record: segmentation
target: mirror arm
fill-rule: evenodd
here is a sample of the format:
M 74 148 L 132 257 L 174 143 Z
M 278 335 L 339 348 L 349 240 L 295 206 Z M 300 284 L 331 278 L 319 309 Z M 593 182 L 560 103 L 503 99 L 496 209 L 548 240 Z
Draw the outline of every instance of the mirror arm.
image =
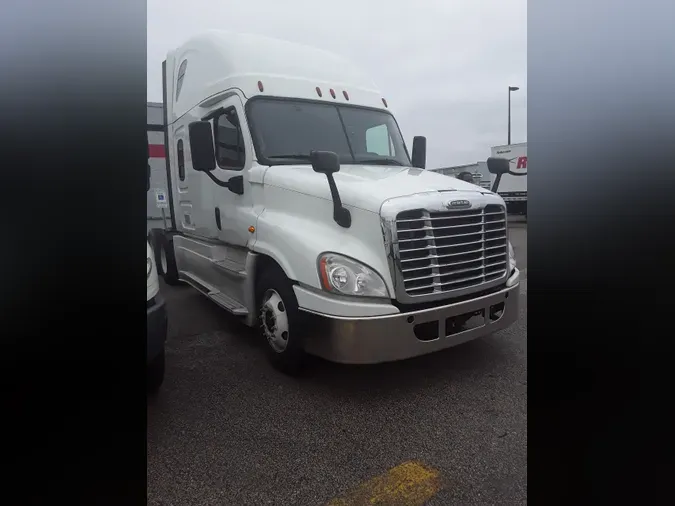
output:
M 350 228 L 351 224 L 351 214 L 349 210 L 343 206 L 333 174 L 340 170 L 339 157 L 335 152 L 327 151 L 318 151 L 312 150 L 310 153 L 310 158 L 313 169 L 315 172 L 324 174 L 328 183 L 331 195 L 333 206 L 333 220 L 340 226 L 344 228 Z
M 216 184 L 221 187 L 228 188 L 229 190 L 229 184 L 230 183 L 219 180 L 208 171 L 204 171 L 205 174 Z
M 334 210 L 333 217 L 335 222 L 340 226 L 344 228 L 350 228 L 351 224 L 351 213 L 342 205 L 338 190 L 332 173 L 328 173 L 326 174 L 334 206 Z
M 493 193 L 497 193 L 497 190 L 499 186 L 502 175 L 503 174 L 497 174 L 491 190 Z
M 208 171 L 204 171 L 205 174 L 216 184 L 221 187 L 222 187 L 226 188 L 234 193 L 239 194 L 243 194 L 243 191 L 238 191 L 236 190 L 231 186 L 229 181 L 225 182 L 218 179 L 212 174 Z

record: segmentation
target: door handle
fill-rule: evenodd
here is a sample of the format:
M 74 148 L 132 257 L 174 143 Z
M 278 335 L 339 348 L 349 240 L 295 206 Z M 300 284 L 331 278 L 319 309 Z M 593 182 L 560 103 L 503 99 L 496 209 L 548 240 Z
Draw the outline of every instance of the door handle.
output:
M 217 228 L 220 230 L 222 230 L 221 225 L 221 219 L 220 210 L 217 206 L 215 209 L 215 217 Z

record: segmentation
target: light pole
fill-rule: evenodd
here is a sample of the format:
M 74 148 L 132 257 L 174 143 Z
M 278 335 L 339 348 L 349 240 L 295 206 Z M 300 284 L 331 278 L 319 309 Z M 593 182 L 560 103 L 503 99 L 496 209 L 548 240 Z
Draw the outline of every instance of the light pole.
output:
M 506 144 L 510 145 L 511 143 L 511 92 L 519 90 L 519 87 L 513 86 L 509 86 L 508 89 L 508 143 Z

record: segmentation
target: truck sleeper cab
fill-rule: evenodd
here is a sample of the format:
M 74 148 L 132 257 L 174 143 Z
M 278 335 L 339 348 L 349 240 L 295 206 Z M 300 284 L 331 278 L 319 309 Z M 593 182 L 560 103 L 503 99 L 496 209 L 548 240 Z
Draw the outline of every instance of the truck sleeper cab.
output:
M 424 170 L 425 139 L 415 138 L 411 159 L 389 105 L 369 78 L 340 57 L 316 49 L 264 37 L 213 31 L 194 37 L 169 55 L 163 64 L 165 141 L 170 227 L 151 231 L 161 271 L 168 284 L 188 283 L 249 326 L 259 326 L 268 343 L 268 353 L 274 365 L 291 374 L 300 370 L 306 352 L 337 362 L 366 364 L 403 359 L 443 349 L 500 330 L 517 319 L 519 275 L 509 242 L 504 201 L 490 190 Z M 468 329 L 465 324 L 475 316 L 481 323 Z

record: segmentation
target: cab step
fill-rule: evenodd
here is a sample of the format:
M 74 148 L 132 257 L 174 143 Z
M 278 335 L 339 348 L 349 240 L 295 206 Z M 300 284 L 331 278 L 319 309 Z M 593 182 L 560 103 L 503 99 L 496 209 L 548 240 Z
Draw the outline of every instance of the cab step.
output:
M 192 286 L 227 311 L 236 316 L 246 316 L 249 312 L 247 308 L 229 296 L 215 289 L 199 278 L 188 272 L 180 271 L 180 278 Z

